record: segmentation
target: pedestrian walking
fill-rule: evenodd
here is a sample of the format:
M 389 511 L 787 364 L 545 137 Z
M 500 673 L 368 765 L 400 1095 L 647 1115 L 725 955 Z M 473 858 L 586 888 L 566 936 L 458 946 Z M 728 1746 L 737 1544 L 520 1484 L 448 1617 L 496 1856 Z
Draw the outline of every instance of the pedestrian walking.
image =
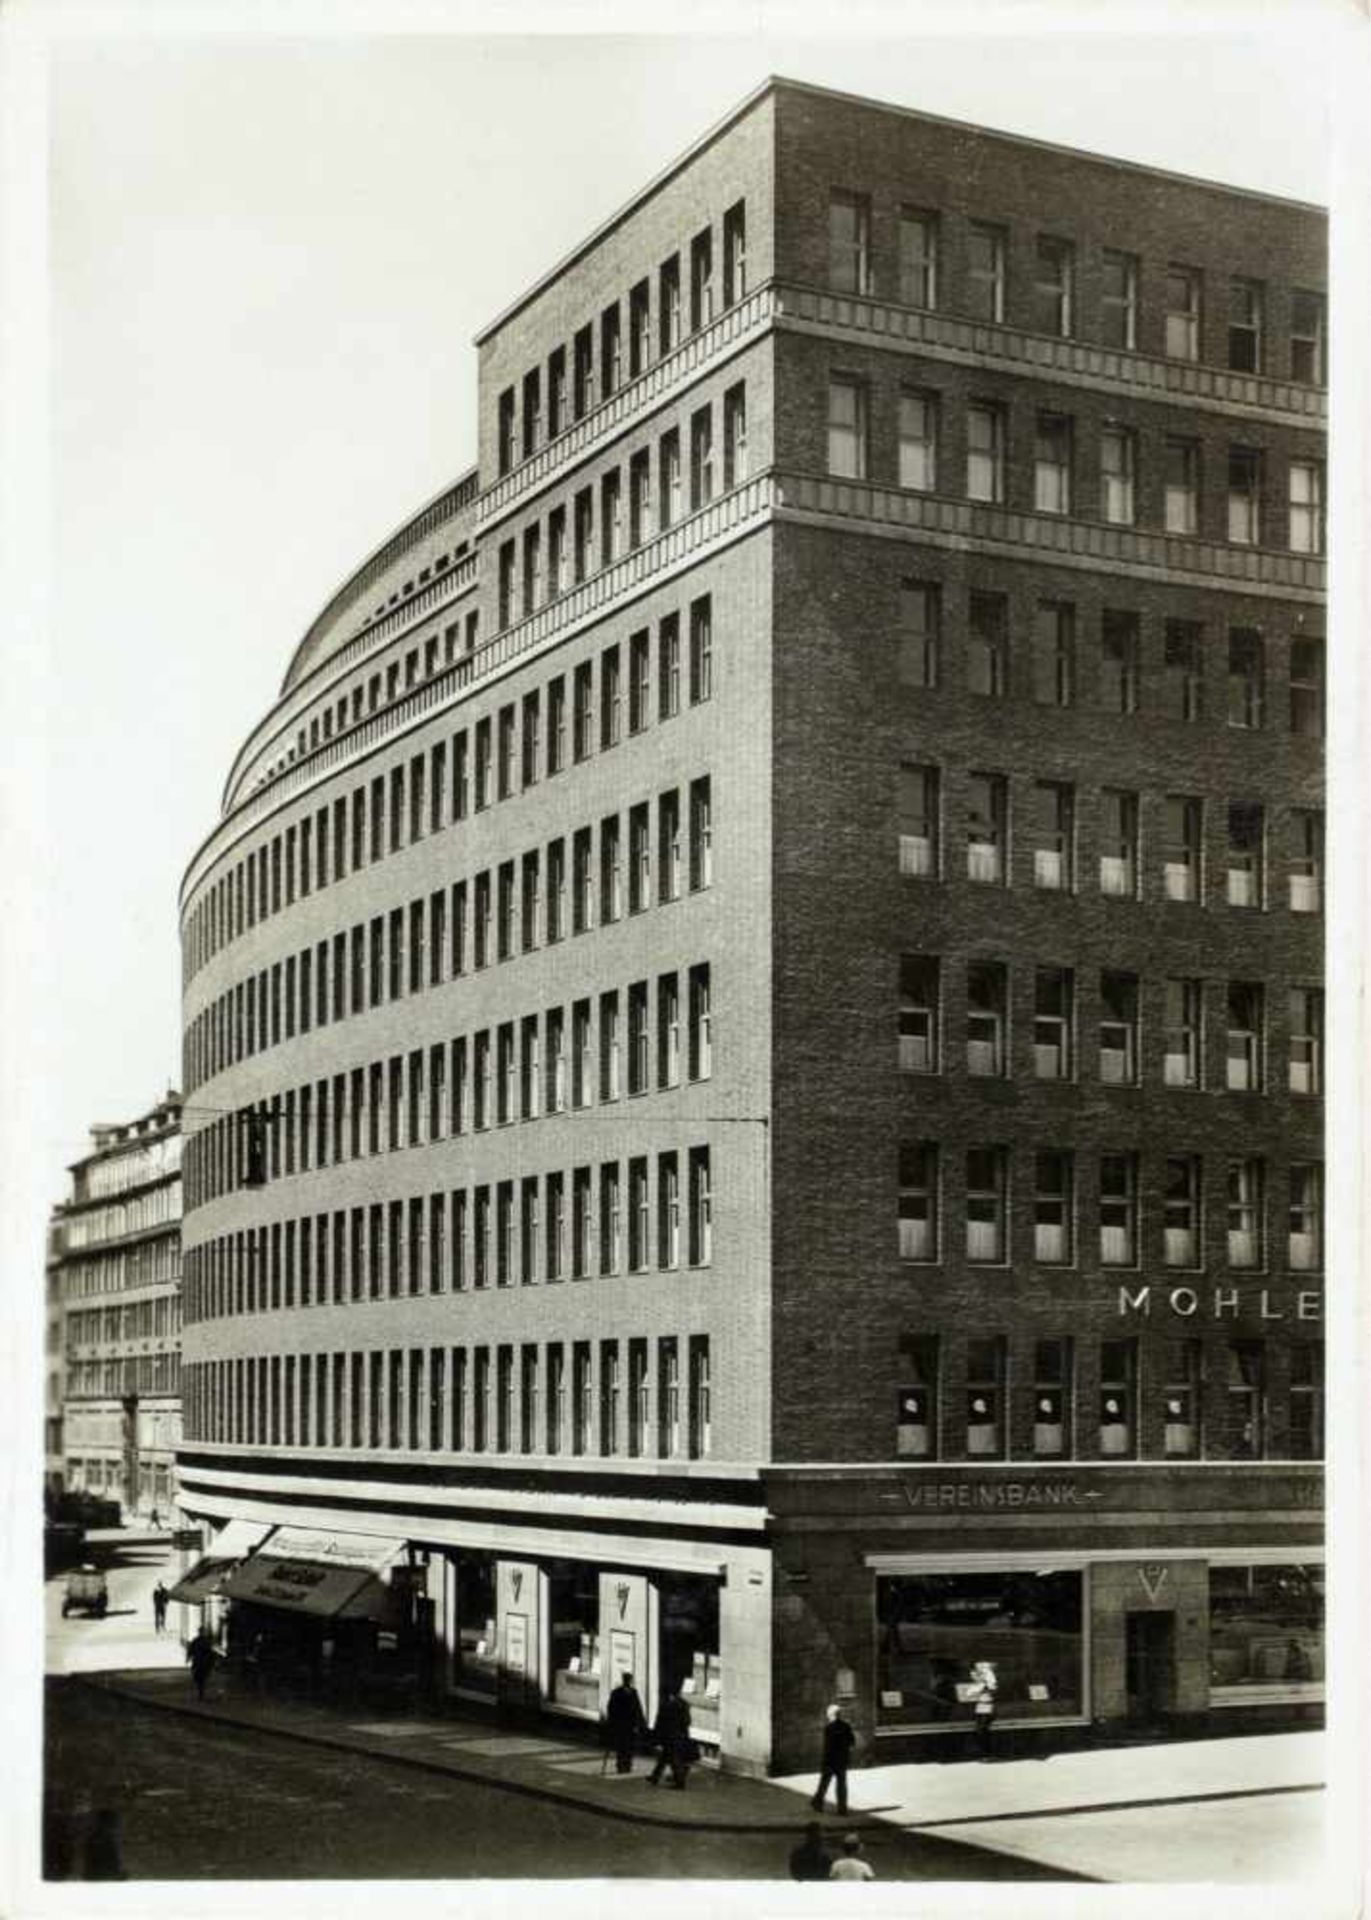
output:
M 847 1776 L 851 1753 L 855 1743 L 855 1733 L 850 1723 L 843 1717 L 839 1705 L 835 1703 L 827 1707 L 823 1736 L 820 1779 L 811 1803 L 816 1812 L 822 1811 L 829 1784 L 835 1787 L 837 1809 L 840 1815 L 846 1815 L 848 1808 Z
M 203 1702 L 207 1686 L 215 1661 L 215 1652 L 208 1633 L 202 1627 L 188 1645 L 186 1655 L 198 1699 Z
M 875 1877 L 872 1867 L 862 1856 L 862 1848 L 859 1836 L 854 1832 L 850 1832 L 843 1839 L 841 1856 L 832 1863 L 828 1878 L 833 1881 L 872 1881 Z
M 81 1879 L 90 1881 L 125 1880 L 127 1876 L 122 1860 L 119 1815 L 115 1809 L 104 1808 L 96 1811 L 82 1853 Z
M 820 1821 L 812 1821 L 807 1826 L 804 1839 L 790 1852 L 789 1864 L 791 1877 L 797 1881 L 820 1881 L 829 1879 L 833 1858 L 823 1844 L 823 1830 Z
M 619 1685 L 612 1690 L 607 1703 L 605 1720 L 606 1742 L 614 1753 L 616 1774 L 631 1774 L 634 1747 L 639 1736 L 646 1732 L 646 1721 L 640 1697 L 635 1689 L 632 1674 L 624 1671 Z
M 988 1761 L 990 1757 L 998 1680 L 993 1664 L 987 1660 L 974 1663 L 970 1671 L 971 1696 L 979 1759 Z
M 669 1769 L 671 1774 L 670 1786 L 679 1790 L 685 1790 L 690 1763 L 694 1757 L 694 1748 L 690 1733 L 690 1714 L 688 1704 L 673 1690 L 667 1696 L 660 1707 L 653 1733 L 659 1749 L 656 1763 L 647 1781 L 650 1786 L 659 1786 L 664 1770 Z
M 167 1611 L 169 1602 L 169 1591 L 160 1579 L 153 1591 L 152 1602 L 154 1617 L 155 1631 L 159 1634 L 165 1631 Z

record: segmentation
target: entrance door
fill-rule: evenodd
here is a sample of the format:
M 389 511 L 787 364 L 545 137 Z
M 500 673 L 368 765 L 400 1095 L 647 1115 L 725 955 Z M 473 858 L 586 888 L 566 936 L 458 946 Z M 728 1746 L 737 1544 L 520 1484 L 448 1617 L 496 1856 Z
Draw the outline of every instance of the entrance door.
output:
M 1126 1692 L 1129 1719 L 1152 1723 L 1171 1711 L 1174 1695 L 1174 1614 L 1169 1611 L 1129 1612 L 1126 1616 Z

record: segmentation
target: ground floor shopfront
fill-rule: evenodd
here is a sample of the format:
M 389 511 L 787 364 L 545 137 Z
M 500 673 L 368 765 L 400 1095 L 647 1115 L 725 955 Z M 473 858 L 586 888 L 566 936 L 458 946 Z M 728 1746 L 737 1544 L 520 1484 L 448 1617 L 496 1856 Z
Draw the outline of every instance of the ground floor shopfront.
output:
M 1303 1468 L 1203 1468 L 1187 1472 L 1095 1466 L 1038 1474 L 1004 1467 L 858 1473 L 836 1470 L 769 1476 L 776 1601 L 773 1661 L 778 1679 L 773 1763 L 781 1770 L 806 1765 L 826 1699 L 842 1699 L 871 1759 L 949 1758 L 972 1747 L 975 1664 L 994 1668 L 996 1737 L 1035 1746 L 1069 1743 L 1100 1731 L 1245 1730 L 1257 1722 L 1301 1724 L 1320 1711 L 1323 1696 L 1324 1602 L 1320 1475 Z
M 173 1595 L 200 1608 L 221 1643 L 239 1653 L 260 1639 L 263 1660 L 292 1659 L 309 1673 L 404 1671 L 425 1700 L 486 1704 L 496 1713 L 525 1720 L 534 1714 L 595 1735 L 611 1691 L 624 1673 L 631 1673 L 650 1722 L 673 1690 L 686 1700 L 702 1755 L 742 1771 L 766 1771 L 771 1727 L 770 1560 L 756 1479 L 725 1500 L 709 1488 L 671 1504 L 628 1494 L 582 1498 L 578 1524 L 551 1526 L 548 1502 L 526 1493 L 491 1497 L 489 1520 L 470 1511 L 484 1495 L 469 1485 L 446 1501 L 379 1501 L 374 1480 L 367 1499 L 329 1499 L 317 1483 L 292 1487 L 278 1474 L 200 1472 L 183 1460 L 185 1510 L 204 1526 L 202 1559 L 188 1566 Z
M 486 1518 L 439 1503 L 332 1496 L 264 1474 L 202 1474 L 183 1460 L 184 1504 L 206 1523 L 205 1562 L 187 1570 L 184 1593 L 239 1651 L 256 1643 L 301 1671 L 397 1672 L 426 1700 L 486 1703 L 496 1714 L 596 1727 L 619 1675 L 631 1671 L 650 1718 L 671 1689 L 682 1693 L 703 1751 L 738 1771 L 797 1772 L 815 1764 L 826 1705 L 839 1700 L 858 1731 L 860 1761 L 955 1758 L 972 1748 L 972 1665 L 988 1660 L 996 1670 L 996 1738 L 1048 1746 L 1139 1727 L 1150 1733 L 1307 1723 L 1323 1702 L 1322 1479 L 1316 1470 L 1260 1466 L 1168 1469 L 1146 1467 L 803 1469 L 766 1471 L 750 1500 L 678 1511 L 673 1525 L 646 1499 L 617 1501 L 624 1511 L 557 1527 L 537 1495 L 507 1496 Z

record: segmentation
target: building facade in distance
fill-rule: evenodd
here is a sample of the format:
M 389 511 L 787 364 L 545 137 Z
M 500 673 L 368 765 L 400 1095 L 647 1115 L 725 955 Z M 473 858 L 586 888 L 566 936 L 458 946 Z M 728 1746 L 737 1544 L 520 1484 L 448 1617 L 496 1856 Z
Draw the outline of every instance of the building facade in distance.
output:
M 441 1688 L 593 1719 L 626 1666 L 649 1698 L 683 1685 L 699 1739 L 740 1769 L 809 1765 L 825 1702 L 842 1698 L 877 1757 L 957 1751 L 968 1734 L 970 1664 L 996 1663 L 1000 1725 L 1069 1740 L 1092 1722 L 1254 1724 L 1308 1712 L 1322 1696 L 1321 1470 L 1324 216 L 1317 210 L 778 81 L 766 84 L 481 334 L 479 463 L 357 568 L 295 649 L 278 702 L 244 744 L 182 890 L 188 1128 L 185 1506 L 205 1519 L 284 1528 L 228 1581 L 230 1594 L 322 1621 L 342 1606 L 334 1558 L 371 1566 L 378 1625 L 400 1586 Z
M 173 1091 L 132 1122 L 92 1126 L 92 1152 L 71 1166 L 72 1194 L 54 1213 L 53 1229 L 62 1243 L 48 1274 L 61 1304 L 55 1324 L 61 1340 L 61 1438 L 63 1491 L 117 1500 L 128 1515 L 169 1514 L 175 1497 L 175 1454 L 180 1439 L 181 1229 L 181 1096 Z

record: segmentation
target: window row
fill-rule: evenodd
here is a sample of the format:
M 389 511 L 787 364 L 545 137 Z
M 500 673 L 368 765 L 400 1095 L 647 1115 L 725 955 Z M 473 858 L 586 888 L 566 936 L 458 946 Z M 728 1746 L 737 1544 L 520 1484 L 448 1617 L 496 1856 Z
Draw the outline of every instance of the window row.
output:
M 636 734 L 711 698 L 713 687 L 712 602 L 707 594 L 690 603 L 685 623 L 675 611 L 659 620 L 655 639 L 646 627 L 579 664 L 484 718 L 331 801 L 261 844 L 211 886 L 188 920 L 185 939 L 187 980 L 213 955 L 259 923 L 320 889 L 566 770 Z
M 104 1397 L 124 1399 L 131 1395 L 141 1397 L 151 1394 L 175 1395 L 180 1389 L 182 1376 L 179 1350 L 158 1353 L 70 1362 L 66 1370 L 65 1393 L 69 1400 L 84 1397 Z
M 1040 1337 L 1012 1352 L 1004 1335 L 972 1336 L 954 1343 L 934 1335 L 910 1335 L 899 1342 L 904 1381 L 896 1395 L 896 1453 L 905 1458 L 1317 1459 L 1323 1454 L 1324 1396 L 1322 1346 L 1309 1340 L 1276 1347 L 1259 1338 L 1078 1341 L 1066 1335 Z
M 905 684 L 930 690 L 955 684 L 991 698 L 1030 697 L 1039 705 L 1063 708 L 1084 704 L 1111 713 L 1155 712 L 1192 725 L 1206 718 L 1206 692 L 1231 728 L 1259 729 L 1271 720 L 1299 737 L 1322 737 L 1325 720 L 1325 664 L 1323 639 L 1300 634 L 1282 647 L 1252 627 L 1229 628 L 1221 685 L 1208 687 L 1204 623 L 1171 617 L 1163 621 L 1160 658 L 1145 650 L 1142 618 L 1136 611 L 1104 608 L 1088 643 L 1083 638 L 1073 602 L 1042 599 L 1033 609 L 1031 630 L 1015 636 L 1007 593 L 970 590 L 963 624 L 950 632 L 940 584 L 906 579 L 900 591 L 899 674 Z M 1273 691 L 1267 685 L 1277 664 L 1281 675 Z M 960 654 L 959 671 L 952 670 L 953 641 Z
M 1321 292 L 1299 288 L 1289 291 L 1283 340 L 1272 338 L 1269 286 L 1259 277 L 1212 275 L 1208 284 L 1202 268 L 1173 261 L 1150 271 L 1162 309 L 1155 322 L 1140 312 L 1140 256 L 1114 248 L 1080 248 L 1068 237 L 1043 232 L 1014 239 L 1012 274 L 1010 227 L 910 206 L 876 209 L 878 245 L 873 245 L 873 203 L 870 195 L 834 190 L 829 199 L 828 281 L 836 292 L 888 299 L 919 309 L 949 311 L 1058 338 L 1082 338 L 1128 352 L 1139 348 L 1140 320 L 1168 359 L 1222 365 L 1240 373 L 1277 375 L 1305 385 L 1325 380 L 1326 300 Z
M 644 276 L 629 289 L 626 299 L 616 298 L 573 334 L 569 361 L 566 344 L 557 345 L 543 362 L 526 371 L 520 383 L 501 390 L 496 403 L 496 450 L 498 475 L 502 477 L 620 389 L 740 300 L 747 294 L 745 201 L 739 199 L 723 214 L 717 251 L 713 223 L 695 234 L 685 254 L 688 281 L 682 286 L 682 251 L 676 250 L 660 263 L 655 276 Z
M 499 1181 L 279 1221 L 220 1236 L 187 1253 L 186 1323 L 296 1308 L 443 1294 L 710 1265 L 713 1254 L 710 1148 L 701 1145 Z
M 187 1157 L 187 1203 L 193 1207 L 237 1189 L 378 1154 L 643 1095 L 709 1079 L 713 1063 L 713 1022 L 709 963 L 631 983 L 622 995 L 617 988 L 461 1036 L 353 1067 L 213 1121 L 192 1136 Z
M 184 1034 L 183 1077 L 189 1092 L 229 1066 L 303 1033 L 429 989 L 620 919 L 710 888 L 713 880 L 713 834 L 710 778 L 693 780 L 685 794 L 676 788 L 628 809 L 626 818 L 616 813 L 486 870 L 351 926 L 234 984 L 196 1015 Z
M 970 400 L 960 418 L 965 498 L 1054 515 L 1094 516 L 1113 526 L 1153 525 L 1172 534 L 1222 538 L 1235 545 L 1273 545 L 1274 527 L 1262 524 L 1268 454 L 1248 444 L 1229 446 L 1220 490 L 1225 504 L 1221 525 L 1203 510 L 1201 445 L 1197 439 L 1172 435 L 1155 446 L 1134 427 L 1106 420 L 1095 433 L 1089 495 L 1081 483 L 1080 434 L 1072 415 L 1038 411 L 1033 426 L 1031 469 L 1012 433 L 1010 410 L 998 401 Z M 827 407 L 827 471 L 834 477 L 885 482 L 920 492 L 951 492 L 951 460 L 942 455 L 944 401 L 935 391 L 902 389 L 898 401 L 897 448 L 893 470 L 883 473 L 873 469 L 872 388 L 864 377 L 842 373 L 829 378 Z M 1286 464 L 1285 546 L 1293 553 L 1319 555 L 1325 547 L 1324 468 L 1318 460 L 1298 458 Z M 1143 469 L 1143 447 L 1155 468 Z
M 711 1451 L 711 1381 L 709 1336 L 670 1336 L 586 1341 L 398 1348 L 256 1356 L 194 1363 L 185 1367 L 185 1437 L 195 1443 L 453 1453 L 706 1459 Z
M 156 1298 L 68 1311 L 65 1316 L 65 1335 L 69 1359 L 78 1357 L 76 1350 L 89 1343 L 166 1337 L 179 1333 L 181 1325 L 181 1303 L 179 1295 L 168 1293 Z
M 1015 880 L 1041 890 L 1071 892 L 1087 884 L 1093 866 L 1101 895 L 1199 903 L 1204 899 L 1208 833 L 1203 799 L 1187 795 L 1141 795 L 1135 791 L 1104 787 L 1093 795 L 1092 826 L 1096 849 L 1088 862 L 1080 855 L 1078 788 L 1063 782 L 1014 783 L 1011 818 L 1011 781 L 1004 773 L 972 770 L 959 775 L 956 817 L 944 821 L 943 768 L 906 762 L 899 769 L 896 846 L 899 873 L 920 878 L 950 878 L 957 872 L 976 883 L 1007 887 Z M 1268 850 L 1267 811 L 1259 802 L 1241 801 L 1222 804 L 1223 837 L 1210 851 L 1222 864 L 1222 898 L 1227 905 L 1254 908 L 1285 904 L 1292 913 L 1318 913 L 1323 905 L 1323 814 L 1310 809 L 1289 809 L 1283 817 L 1280 851 Z M 1271 887 L 1268 869 L 1278 861 L 1282 881 Z
M 1040 1080 L 1070 1081 L 1079 1077 L 1082 1031 L 1093 1034 L 1100 1082 L 1111 1085 L 1139 1085 L 1143 1063 L 1143 1002 L 1138 974 L 1113 969 L 1099 972 L 1093 997 L 1081 992 L 1075 968 L 1052 965 L 1026 969 L 1016 987 L 1008 962 L 979 956 L 962 963 L 953 979 L 939 956 L 909 954 L 900 956 L 896 1060 L 906 1073 L 938 1073 L 960 1065 L 970 1077 L 1007 1078 L 1017 1069 Z M 1264 1091 L 1270 1086 L 1269 1047 L 1278 1041 L 1287 1056 L 1281 1083 L 1292 1094 L 1320 1096 L 1324 1085 L 1324 1006 L 1321 988 L 1300 985 L 1287 988 L 1285 1028 L 1268 1033 L 1266 986 L 1252 981 L 1207 982 L 1197 977 L 1167 977 L 1147 988 L 1148 1066 L 1167 1087 L 1200 1089 L 1215 1082 L 1230 1091 Z M 1220 1057 L 1209 1059 L 1211 1028 Z
M 179 1233 L 167 1233 L 160 1237 L 92 1254 L 85 1258 L 65 1260 L 60 1270 L 60 1292 L 65 1301 L 117 1293 L 126 1290 L 179 1283 L 181 1272 Z
M 1247 1156 L 1224 1161 L 1212 1194 L 1205 1192 L 1202 1155 L 1170 1155 L 1156 1168 L 1149 1162 L 1146 1194 L 1140 1186 L 1140 1157 L 1134 1152 L 1101 1152 L 1092 1162 L 1093 1191 L 1081 1197 L 1078 1188 L 1078 1156 L 1069 1149 L 1049 1149 L 1013 1156 L 1003 1146 L 970 1147 L 950 1165 L 936 1142 L 902 1142 L 898 1156 L 897 1247 L 901 1260 L 935 1264 L 953 1252 L 974 1264 L 1005 1266 L 1015 1257 L 1030 1258 L 1039 1265 L 1069 1267 L 1080 1261 L 1105 1268 L 1136 1269 L 1142 1260 L 1167 1268 L 1199 1271 L 1217 1257 L 1206 1245 L 1206 1217 L 1216 1236 L 1222 1222 L 1224 1263 L 1230 1270 L 1260 1272 L 1275 1264 L 1296 1275 L 1323 1269 L 1322 1163 L 1291 1164 L 1281 1194 L 1268 1196 L 1268 1172 L 1263 1158 Z M 1284 1247 L 1267 1245 L 1268 1200 L 1285 1202 Z M 1079 1199 L 1086 1198 L 1092 1215 L 1090 1245 L 1078 1225 Z M 1010 1175 L 1030 1189 L 1017 1205 Z M 1144 1238 L 1144 1197 L 1152 1216 Z
M 721 433 L 716 436 L 714 404 L 708 403 L 691 412 L 684 459 L 680 427 L 673 426 L 657 438 L 654 475 L 653 450 L 643 446 L 628 458 L 626 494 L 623 469 L 615 466 L 573 494 L 569 521 L 565 504 L 553 506 L 546 519 L 526 526 L 520 538 L 501 542 L 497 556 L 497 626 L 501 633 L 518 618 L 526 618 L 678 522 L 685 512 L 695 513 L 748 478 L 746 385 L 739 381 L 724 393 L 721 404 Z

